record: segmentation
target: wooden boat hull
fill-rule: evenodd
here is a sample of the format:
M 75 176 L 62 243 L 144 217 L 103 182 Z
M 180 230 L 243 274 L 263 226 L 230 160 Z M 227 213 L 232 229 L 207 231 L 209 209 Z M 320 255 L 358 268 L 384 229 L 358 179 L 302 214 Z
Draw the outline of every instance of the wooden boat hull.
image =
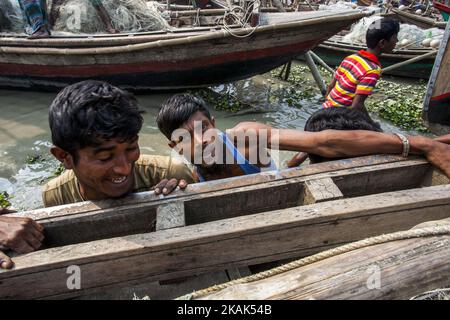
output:
M 339 66 L 342 61 L 345 57 L 362 49 L 366 49 L 362 46 L 348 44 L 338 41 L 334 41 L 332 37 L 331 39 L 317 46 L 313 51 L 323 60 L 329 65 L 334 66 Z M 414 78 L 428 79 L 431 73 L 435 57 L 430 57 L 414 63 L 392 70 L 385 72 L 389 75 Z M 415 57 L 430 51 L 429 49 L 417 50 L 402 50 L 394 54 L 386 54 L 382 55 L 380 62 L 383 68 Z
M 234 37 L 224 30 L 199 32 L 194 35 L 180 33 L 177 38 L 166 39 L 163 37 L 156 41 L 101 47 L 92 47 L 96 44 L 86 38 L 86 43 L 90 43 L 91 48 L 79 41 L 77 47 L 73 46 L 67 48 L 55 47 L 43 47 L 38 41 L 35 46 L 32 41 L 27 48 L 17 44 L 0 47 L 0 87 L 17 87 L 39 89 L 58 89 L 72 83 L 86 79 L 101 79 L 122 87 L 134 90 L 159 90 L 200 87 L 229 82 L 250 77 L 254 75 L 263 73 L 283 64 L 316 45 L 362 17 L 363 13 L 350 13 L 346 15 L 335 15 L 327 18 L 327 28 L 323 28 L 323 19 L 312 19 L 258 27 L 251 35 L 245 38 Z M 236 30 L 236 34 L 247 35 L 252 29 Z
M 46 228 L 45 248 L 36 252 L 14 257 L 15 269 L 0 272 L 0 299 L 55 299 L 79 297 L 93 293 L 211 272 L 221 272 L 225 269 L 265 263 L 311 255 L 336 246 L 381 234 L 408 229 L 422 222 L 450 217 L 450 180 L 433 169 L 425 159 L 382 155 L 333 161 L 301 167 L 189 185 L 186 190 L 161 198 L 150 191 L 131 195 L 121 199 L 86 202 L 22 212 L 19 216 L 32 218 Z M 67 288 L 68 266 L 80 265 L 82 277 L 81 289 L 77 290 Z M 186 285 L 183 292 L 169 298 L 192 292 L 193 288 Z M 146 293 L 153 300 L 159 297 L 149 289 Z M 382 295 L 389 291 L 377 291 Z
M 441 29 L 445 29 L 446 23 L 444 22 L 435 21 L 435 20 L 431 18 L 425 17 L 393 8 L 391 10 L 395 13 L 400 21 L 404 23 L 413 24 L 421 28 L 422 28 L 426 29 L 436 27 Z
M 428 86 L 423 109 L 423 119 L 430 130 L 437 134 L 443 134 L 450 133 L 450 43 L 449 39 L 450 35 L 450 22 L 446 28 L 444 36 L 436 58 L 436 62 L 433 69 Z
M 450 16 L 450 7 L 444 4 L 437 1 L 434 1 L 433 4 L 434 7 L 439 10 L 444 20 L 444 21 L 448 21 Z

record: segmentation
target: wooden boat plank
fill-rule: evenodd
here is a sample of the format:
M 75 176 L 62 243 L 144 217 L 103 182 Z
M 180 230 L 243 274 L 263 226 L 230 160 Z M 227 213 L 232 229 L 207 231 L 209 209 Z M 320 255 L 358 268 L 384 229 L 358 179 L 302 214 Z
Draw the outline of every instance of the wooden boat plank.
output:
M 155 196 L 153 192 L 145 192 L 131 195 L 124 199 L 93 202 L 85 202 L 30 211 L 8 215 L 15 216 L 30 217 L 45 226 L 46 245 L 51 247 L 137 233 L 151 232 L 155 228 L 157 209 L 162 204 L 167 205 L 174 203 L 184 202 L 185 222 L 190 225 L 242 215 L 291 207 L 304 203 L 302 196 L 305 180 L 331 178 L 346 197 L 350 197 L 420 187 L 432 167 L 423 159 L 373 165 L 369 162 L 377 162 L 371 156 L 350 161 L 343 160 L 281 171 L 278 178 L 273 174 L 252 175 L 187 186 L 187 191 L 177 191 L 173 195 L 163 198 Z
M 450 277 L 450 265 L 447 260 L 450 253 L 450 236 L 437 236 L 404 240 L 375 245 L 339 255 L 262 280 L 231 287 L 199 298 L 203 299 L 248 299 L 252 300 L 269 299 L 344 299 L 372 300 L 379 299 L 409 299 L 415 295 L 447 285 Z M 450 219 L 440 221 L 442 225 L 450 225 Z
M 105 286 L 114 285 L 124 286 L 131 281 L 145 281 L 162 280 L 223 269 L 233 266 L 242 266 L 302 256 L 320 251 L 324 248 L 358 240 L 371 236 L 406 229 L 425 221 L 448 218 L 450 210 L 450 184 L 339 200 L 227 219 L 191 226 L 97 241 L 48 249 L 16 257 L 15 269 L 0 272 L 0 298 L 66 298 L 94 292 Z M 67 266 L 80 266 L 83 287 L 79 290 L 68 290 L 67 285 Z

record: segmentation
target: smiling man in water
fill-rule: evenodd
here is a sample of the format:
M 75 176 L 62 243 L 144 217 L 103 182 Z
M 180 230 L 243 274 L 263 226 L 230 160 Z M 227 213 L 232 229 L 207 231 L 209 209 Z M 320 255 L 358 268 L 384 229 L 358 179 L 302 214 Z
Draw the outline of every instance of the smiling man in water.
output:
M 157 194 L 168 194 L 177 187 L 185 188 L 188 183 L 193 182 L 191 170 L 184 164 L 170 157 L 160 156 L 140 155 L 138 135 L 143 123 L 142 112 L 139 108 L 136 98 L 131 94 L 104 82 L 96 81 L 85 81 L 67 87 L 60 92 L 50 107 L 49 118 L 53 144 L 50 152 L 68 169 L 62 175 L 52 180 L 44 187 L 43 200 L 45 206 L 53 206 L 88 200 L 97 200 L 121 197 L 130 193 L 144 191 L 154 187 Z

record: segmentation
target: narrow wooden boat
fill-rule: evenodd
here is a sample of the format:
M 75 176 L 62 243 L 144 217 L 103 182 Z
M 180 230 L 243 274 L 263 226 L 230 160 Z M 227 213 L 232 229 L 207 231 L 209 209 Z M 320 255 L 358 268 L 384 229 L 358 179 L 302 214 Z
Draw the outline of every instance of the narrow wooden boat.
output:
M 156 90 L 201 87 L 238 80 L 266 72 L 289 61 L 298 54 L 306 51 L 363 17 L 364 13 L 354 10 L 337 12 L 322 11 L 318 12 L 272 13 L 261 13 L 259 27 L 225 29 L 221 26 L 193 27 L 167 32 L 97 36 L 52 38 L 31 41 L 24 38 L 4 36 L 0 37 L 0 87 L 17 87 L 39 89 L 56 89 L 81 80 L 94 78 L 107 81 L 122 87 L 135 90 Z
M 424 102 L 423 115 L 423 119 L 430 130 L 438 134 L 450 133 L 450 40 L 450 23 L 448 23 L 445 33 L 438 52 L 431 76 L 430 77 Z
M 422 222 L 450 218 L 450 180 L 437 171 L 424 159 L 381 155 L 327 162 L 295 168 L 189 185 L 187 189 L 162 198 L 151 192 L 138 193 L 122 199 L 105 201 L 85 202 L 12 214 L 33 218 L 45 227 L 45 248 L 36 252 L 14 257 L 15 269 L 0 272 L 0 299 L 56 299 L 82 297 L 109 297 L 118 292 L 127 292 L 128 296 L 113 296 L 124 298 L 147 295 L 151 299 L 174 298 L 212 284 L 227 281 L 224 277 L 254 272 L 253 265 L 303 257 L 368 237 L 408 229 Z M 80 287 L 74 288 L 66 284 L 77 265 L 81 281 Z M 393 295 L 390 286 L 388 291 L 379 290 L 379 297 Z M 409 294 L 418 294 L 419 285 L 410 286 Z M 434 279 L 434 286 L 440 278 L 431 272 L 428 278 Z M 217 277 L 203 275 L 214 273 Z
M 433 0 L 433 6 L 440 11 L 441 14 L 444 20 L 444 21 L 448 21 L 450 16 L 450 4 L 447 0 L 447 4 L 445 4 L 443 0 L 439 1 L 435 0 L 434 2 Z
M 346 42 L 343 41 L 341 36 L 333 36 L 312 50 L 325 62 L 331 66 L 339 66 L 345 57 L 358 51 L 366 48 L 365 46 Z M 428 79 L 431 73 L 435 57 L 429 57 L 422 60 L 385 72 L 385 74 L 397 76 L 416 78 Z M 393 53 L 389 54 L 383 54 L 381 57 L 380 62 L 383 68 L 414 58 L 415 58 L 430 52 L 435 49 L 427 48 L 407 48 L 397 50 Z
M 450 252 L 450 218 L 421 224 L 409 230 L 377 236 L 304 258 L 289 263 L 258 274 L 249 276 L 184 295 L 180 299 L 219 300 L 320 300 L 340 300 L 411 299 L 428 291 L 438 291 L 446 288 L 450 274 L 448 259 Z M 442 292 L 450 292 L 447 288 Z
M 404 23 L 413 24 L 419 27 L 426 29 L 436 27 L 441 29 L 445 29 L 446 23 L 446 22 L 441 21 L 437 21 L 437 20 L 433 18 L 415 14 L 407 11 L 403 11 L 396 8 L 391 8 L 390 10 L 395 13 L 400 21 Z

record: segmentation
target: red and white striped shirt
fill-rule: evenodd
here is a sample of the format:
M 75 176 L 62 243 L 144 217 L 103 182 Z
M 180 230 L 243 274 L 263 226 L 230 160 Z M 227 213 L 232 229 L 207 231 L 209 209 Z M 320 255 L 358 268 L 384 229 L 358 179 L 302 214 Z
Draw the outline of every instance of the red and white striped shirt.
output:
M 381 75 L 381 66 L 376 56 L 364 50 L 360 50 L 360 51 L 345 58 L 335 73 L 336 84 L 327 97 L 323 105 L 326 108 L 330 107 L 351 106 L 354 98 L 356 94 L 368 95 L 372 94 L 376 84 Z

